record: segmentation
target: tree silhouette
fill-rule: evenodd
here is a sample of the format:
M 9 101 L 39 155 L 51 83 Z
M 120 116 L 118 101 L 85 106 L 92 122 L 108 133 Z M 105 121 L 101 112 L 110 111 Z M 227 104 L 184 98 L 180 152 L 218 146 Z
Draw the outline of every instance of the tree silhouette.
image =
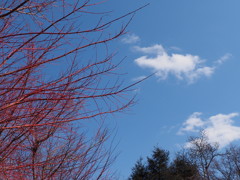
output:
M 147 158 L 148 164 L 147 168 L 149 173 L 149 178 L 155 180 L 162 180 L 167 178 L 168 176 L 168 170 L 169 156 L 169 152 L 156 147 L 155 147 L 153 151 L 153 152 L 152 156 Z
M 148 176 L 148 172 L 146 167 L 143 163 L 143 161 L 142 163 L 143 159 L 141 157 L 136 163 L 132 170 L 132 172 L 129 179 L 132 180 L 147 180 Z
M 147 158 L 147 164 L 145 165 L 143 164 L 141 159 L 136 163 L 134 168 L 132 169 L 132 173 L 129 179 L 132 180 L 149 180 L 147 179 L 156 180 L 166 180 L 170 177 L 169 174 L 168 164 L 169 162 L 169 152 L 161 149 L 157 147 L 155 147 L 153 151 L 152 156 Z
M 213 162 L 213 168 L 215 172 L 215 179 L 224 179 L 228 180 L 235 179 L 240 179 L 240 147 L 235 145 L 230 145 L 230 146 L 225 149 L 225 150 L 218 159 Z
M 94 118 L 104 120 L 108 114 L 121 111 L 131 105 L 133 100 L 125 94 L 132 85 L 124 87 L 115 74 L 118 64 L 113 62 L 114 53 L 109 53 L 107 44 L 124 34 L 132 16 L 137 10 L 115 19 L 109 19 L 107 14 L 96 9 L 104 2 L 89 0 L 71 0 L 67 1 L 61 0 L 1 0 L 0 5 L 0 123 L 0 179 L 91 179 L 109 178 L 108 168 L 112 161 L 111 150 L 105 148 L 104 143 L 109 137 L 108 131 L 103 126 L 99 126 L 95 134 L 90 137 L 86 134 L 81 125 Z M 129 17 L 125 24 L 116 23 L 121 19 Z M 120 30 L 114 33 L 114 29 Z
M 218 144 L 209 141 L 205 131 L 201 131 L 199 136 L 195 137 L 190 137 L 185 147 L 178 152 L 169 164 L 169 155 L 168 151 L 160 149 L 155 147 L 153 151 L 152 156 L 147 158 L 147 162 L 145 164 L 141 158 L 135 165 L 129 178 L 129 180 L 232 180 L 236 180 L 240 179 L 240 147 L 236 145 L 231 144 L 223 149 L 219 149 Z
M 198 168 L 198 170 L 201 176 L 204 180 L 210 180 L 212 176 L 213 177 L 215 172 L 214 171 L 212 167 L 214 162 L 221 154 L 219 151 L 219 145 L 216 143 L 210 143 L 204 131 L 203 131 L 199 137 L 191 137 L 189 138 L 189 142 L 190 146 L 188 150 L 189 151 L 188 153 L 190 157 L 192 162 L 194 162 Z
M 170 175 L 172 180 L 195 180 L 200 179 L 200 177 L 198 173 L 198 169 L 196 165 L 190 158 L 187 152 L 183 151 L 182 151 L 178 153 L 177 154 L 175 158 L 169 167 Z

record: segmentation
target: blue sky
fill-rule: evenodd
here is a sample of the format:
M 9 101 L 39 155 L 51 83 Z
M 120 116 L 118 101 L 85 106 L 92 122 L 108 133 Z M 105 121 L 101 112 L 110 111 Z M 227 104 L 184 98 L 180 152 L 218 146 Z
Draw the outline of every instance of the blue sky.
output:
M 169 150 L 173 153 L 179 150 L 179 147 L 183 146 L 189 135 L 196 135 L 200 129 L 205 129 L 211 142 L 219 141 L 221 148 L 231 143 L 239 142 L 240 136 L 240 84 L 239 80 L 240 74 L 240 13 L 239 9 L 240 5 L 239 0 L 203 0 L 199 1 L 195 0 L 130 0 L 109 1 L 105 7 L 113 10 L 114 16 L 130 11 L 150 2 L 149 6 L 138 12 L 129 26 L 127 35 L 114 43 L 113 47 L 119 51 L 118 58 L 128 56 L 121 69 L 128 73 L 126 77 L 128 82 L 133 82 L 137 79 L 156 72 L 155 76 L 145 81 L 136 87 L 137 103 L 127 112 L 114 116 L 117 127 L 117 134 L 115 138 L 119 143 L 117 148 L 120 154 L 113 167 L 117 169 L 120 179 L 126 179 L 129 175 L 134 164 L 140 156 L 145 157 L 150 154 L 155 145 Z

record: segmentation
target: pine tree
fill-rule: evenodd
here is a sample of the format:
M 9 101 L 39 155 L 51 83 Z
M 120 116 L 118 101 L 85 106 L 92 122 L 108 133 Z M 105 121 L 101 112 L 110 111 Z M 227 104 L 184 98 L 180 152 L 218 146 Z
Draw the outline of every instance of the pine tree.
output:
M 168 180 L 170 176 L 169 175 L 168 165 L 169 163 L 169 152 L 156 147 L 155 147 L 153 151 L 153 152 L 152 156 L 147 158 L 147 162 L 145 166 L 141 157 L 137 162 L 132 170 L 132 173 L 129 179 L 130 180 Z
M 150 158 L 148 158 L 148 163 L 147 170 L 148 168 L 149 179 L 156 180 L 163 180 L 167 179 L 169 173 L 168 170 L 169 156 L 169 152 L 165 150 L 163 150 L 159 148 L 155 147 L 155 149 L 153 151 L 152 157 Z
M 188 154 L 183 152 L 177 154 L 174 160 L 171 164 L 169 168 L 170 173 L 171 175 L 171 179 L 174 180 L 195 180 L 199 179 L 198 170 L 197 171 L 197 166 L 193 163 L 191 161 L 188 157 Z
M 144 160 L 141 157 L 136 163 L 134 167 L 133 169 L 132 167 L 132 173 L 129 179 L 130 180 L 147 180 L 148 174 L 146 166 L 144 165 L 142 161 Z

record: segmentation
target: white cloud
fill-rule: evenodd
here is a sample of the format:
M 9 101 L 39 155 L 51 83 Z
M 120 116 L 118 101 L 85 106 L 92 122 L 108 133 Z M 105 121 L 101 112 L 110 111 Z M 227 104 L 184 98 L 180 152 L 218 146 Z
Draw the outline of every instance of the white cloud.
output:
M 136 59 L 135 58 L 135 63 L 139 66 L 143 68 L 148 68 L 152 70 L 154 72 L 156 72 L 156 76 L 163 80 L 167 79 L 169 75 L 173 75 L 177 78 L 181 80 L 186 80 L 190 83 L 194 82 L 198 79 L 202 77 L 209 77 L 214 73 L 216 66 L 205 66 L 204 64 L 205 60 L 201 59 L 199 56 L 195 55 L 188 54 L 184 55 L 180 54 L 168 54 L 166 50 L 164 49 L 162 45 L 158 44 L 148 47 L 142 47 L 136 46 L 134 47 L 135 51 L 137 51 L 146 54 L 146 55 L 140 57 Z M 224 60 L 229 58 L 229 55 L 227 55 L 218 60 L 217 64 L 223 63 Z
M 126 44 L 133 44 L 140 41 L 140 37 L 134 34 L 128 34 L 122 39 L 121 40 L 122 42 Z
M 133 48 L 137 51 L 148 54 L 163 54 L 165 52 L 164 48 L 160 45 L 157 44 L 149 47 L 142 47 L 136 46 Z
M 202 113 L 198 112 L 196 112 L 191 115 L 189 117 L 183 124 L 183 126 L 180 130 L 179 133 L 181 134 L 185 131 L 189 131 L 194 132 L 198 131 L 198 128 L 203 126 L 205 122 L 199 117 Z
M 240 140 L 240 126 L 236 126 L 235 127 L 233 118 L 234 118 L 240 115 L 238 113 L 224 114 L 218 114 L 210 117 L 203 121 L 200 117 L 201 113 L 195 112 L 184 122 L 182 127 L 179 131 L 179 134 L 183 134 L 185 132 L 190 132 L 199 131 L 204 128 L 204 131 L 210 143 L 215 143 L 215 142 L 219 143 L 220 148 L 221 148 L 227 145 L 236 140 Z
M 233 56 L 229 53 L 226 53 L 225 55 L 220 58 L 216 61 L 216 64 L 220 65 Z

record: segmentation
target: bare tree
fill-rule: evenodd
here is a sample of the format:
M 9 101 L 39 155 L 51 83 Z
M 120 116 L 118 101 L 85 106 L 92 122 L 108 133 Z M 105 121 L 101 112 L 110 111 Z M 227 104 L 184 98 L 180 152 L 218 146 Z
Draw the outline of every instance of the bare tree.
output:
M 94 136 L 90 139 L 81 128 L 81 124 L 93 118 L 104 119 L 109 114 L 120 111 L 130 106 L 133 100 L 125 94 L 132 85 L 126 86 L 116 79 L 115 73 L 118 65 L 113 62 L 114 53 L 110 54 L 108 50 L 108 43 L 124 34 L 127 26 L 136 10 L 118 18 L 110 19 L 105 12 L 101 12 L 96 8 L 104 2 L 89 0 L 8 0 L 1 0 L 0 5 L 0 123 L 0 177 L 5 179 L 92 179 L 107 179 L 109 174 L 108 168 L 112 160 L 110 156 L 112 152 L 104 148 L 104 143 L 108 138 L 107 130 L 101 125 Z M 120 19 L 129 17 L 125 24 L 117 23 Z
M 225 149 L 225 151 L 221 157 L 216 161 L 214 161 L 214 168 L 216 172 L 216 178 L 214 179 L 218 179 L 235 180 L 240 179 L 240 149 L 239 147 L 234 145 L 231 145 Z
M 219 152 L 219 147 L 217 143 L 211 143 L 209 142 L 207 137 L 204 132 L 202 132 L 200 137 L 190 137 L 189 140 L 189 147 L 188 152 L 192 161 L 195 163 L 198 168 L 198 170 L 202 178 L 202 179 L 207 180 L 213 179 L 210 177 L 213 177 L 214 173 L 213 168 L 212 170 L 213 163 L 216 158 L 221 155 Z

